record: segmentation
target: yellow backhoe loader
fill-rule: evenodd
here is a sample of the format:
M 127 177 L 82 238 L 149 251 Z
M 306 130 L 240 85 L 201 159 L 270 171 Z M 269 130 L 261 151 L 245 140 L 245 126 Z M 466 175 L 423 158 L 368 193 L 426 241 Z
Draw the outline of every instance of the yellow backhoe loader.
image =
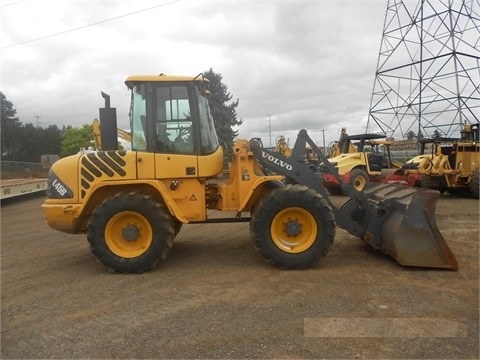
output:
M 379 250 L 391 256 L 404 265 L 441 268 L 457 270 L 457 262 L 435 223 L 435 206 L 439 193 L 433 190 L 408 188 L 385 184 L 375 186 L 359 193 L 338 178 L 350 198 L 340 210 L 332 204 L 322 183 L 310 165 L 305 163 L 305 153 L 308 145 L 326 165 L 327 160 L 305 131 L 300 129 L 290 158 L 263 147 L 260 139 L 238 139 L 234 144 L 228 179 L 221 179 L 224 153 L 218 141 L 207 98 L 209 81 L 201 75 L 194 77 L 138 75 L 127 77 L 126 84 L 131 91 L 130 121 L 132 138 L 132 151 L 117 150 L 116 110 L 110 107 L 110 97 L 102 92 L 106 106 L 100 109 L 101 136 L 102 150 L 86 154 L 73 155 L 59 160 L 50 169 L 48 184 L 48 197 L 42 206 L 48 225 L 57 230 L 69 233 L 85 233 L 92 252 L 109 270 L 125 273 L 140 273 L 154 268 L 167 256 L 182 225 L 190 223 L 249 222 L 252 241 L 261 256 L 276 267 L 288 269 L 303 269 L 311 266 L 328 252 L 334 240 L 337 225 Z M 209 216 L 212 211 L 220 212 L 220 216 Z

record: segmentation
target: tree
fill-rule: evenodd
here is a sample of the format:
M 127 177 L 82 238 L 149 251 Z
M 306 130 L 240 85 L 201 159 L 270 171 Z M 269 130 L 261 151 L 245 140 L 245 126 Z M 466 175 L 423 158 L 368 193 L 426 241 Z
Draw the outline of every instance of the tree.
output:
M 9 160 L 11 161 L 16 160 L 15 157 L 21 137 L 21 129 L 22 125 L 19 119 L 16 115 L 16 110 L 13 106 L 12 102 L 8 100 L 4 94 L 0 91 L 1 111 L 0 117 L 1 121 L 1 156 L 2 160 Z
M 55 125 L 51 125 L 46 128 L 42 129 L 42 154 L 61 154 L 61 140 L 63 132 Z
M 406 135 L 407 135 L 407 139 L 410 140 L 415 139 L 416 137 L 416 135 L 414 131 L 410 130 Z
M 41 127 L 36 127 L 30 123 L 26 124 L 22 124 L 16 114 L 16 110 L 11 101 L 7 100 L 6 96 L 0 92 L 1 104 L 1 159 L 4 161 L 15 161 L 39 163 L 42 154 L 60 154 L 60 146 L 61 130 L 56 126 L 50 126 L 45 129 Z
M 440 138 L 441 136 L 441 134 L 438 129 L 436 129 L 433 134 L 433 138 L 436 139 Z
M 71 126 L 67 127 L 63 137 L 61 141 L 61 149 L 60 156 L 63 157 L 75 154 L 79 152 L 81 148 L 87 148 L 93 146 L 94 141 L 93 130 L 92 125 L 85 124 L 82 128 L 72 128 Z
M 226 156 L 230 156 L 232 153 L 234 138 L 238 136 L 238 132 L 233 128 L 242 125 L 242 120 L 237 118 L 236 108 L 237 108 L 240 100 L 231 101 L 233 97 L 228 90 L 228 88 L 222 81 L 223 78 L 221 74 L 215 73 L 211 67 L 209 71 L 204 72 L 205 77 L 210 81 L 210 90 L 209 103 L 217 134 L 224 149 Z

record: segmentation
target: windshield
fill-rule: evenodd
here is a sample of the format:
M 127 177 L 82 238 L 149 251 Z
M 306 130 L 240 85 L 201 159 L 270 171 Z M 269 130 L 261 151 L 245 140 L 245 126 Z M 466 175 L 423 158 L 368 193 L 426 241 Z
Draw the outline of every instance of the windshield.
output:
M 210 108 L 206 97 L 204 93 L 199 91 L 198 87 L 196 87 L 197 93 L 197 97 L 199 100 L 200 123 L 201 145 L 201 154 L 207 154 L 212 153 L 218 149 L 219 145 L 218 139 L 216 133 L 213 119 L 210 112 Z
M 202 82 L 197 81 L 193 83 L 181 82 L 174 83 L 170 82 L 148 83 L 138 83 L 131 86 L 132 92 L 130 115 L 130 125 L 132 134 L 132 151 L 152 151 L 163 153 L 190 154 L 208 155 L 216 151 L 219 147 L 219 143 Z

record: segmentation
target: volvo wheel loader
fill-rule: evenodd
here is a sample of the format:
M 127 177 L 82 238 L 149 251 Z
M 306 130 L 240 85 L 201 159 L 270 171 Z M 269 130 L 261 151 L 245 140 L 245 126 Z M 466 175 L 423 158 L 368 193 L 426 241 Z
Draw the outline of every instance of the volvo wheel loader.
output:
M 439 193 L 432 190 L 408 188 L 382 184 L 359 193 L 339 180 L 351 198 L 338 210 L 330 201 L 324 187 L 312 167 L 305 163 L 305 150 L 309 144 L 323 162 L 329 162 L 304 130 L 300 130 L 289 158 L 264 148 L 259 139 L 235 141 L 228 179 L 221 178 L 223 163 L 223 150 L 218 141 L 208 102 L 208 80 L 201 75 L 194 77 L 136 75 L 127 78 L 126 83 L 131 92 L 130 118 L 132 147 L 129 151 L 117 150 L 117 129 L 115 109 L 110 107 L 109 96 L 103 93 L 106 107 L 100 109 L 101 151 L 70 156 L 57 161 L 50 170 L 48 184 L 48 197 L 42 206 L 48 225 L 57 230 L 69 233 L 85 233 L 92 252 L 109 270 L 124 273 L 140 273 L 155 268 L 168 254 L 183 224 L 204 223 L 249 222 L 251 238 L 256 249 L 271 264 L 283 269 L 301 269 L 309 267 L 331 249 L 337 225 L 404 265 L 441 268 L 457 270 L 457 262 L 435 223 L 435 206 Z M 212 211 L 224 216 L 211 216 Z

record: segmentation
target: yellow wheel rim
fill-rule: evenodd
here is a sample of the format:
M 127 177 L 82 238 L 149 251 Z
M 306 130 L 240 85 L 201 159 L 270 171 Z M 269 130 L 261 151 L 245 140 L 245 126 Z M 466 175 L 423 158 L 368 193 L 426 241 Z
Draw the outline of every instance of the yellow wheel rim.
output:
M 361 191 L 365 187 L 366 181 L 366 179 L 362 176 L 357 176 L 356 178 L 355 176 L 353 183 L 354 187 L 357 191 Z
M 291 207 L 280 211 L 274 218 L 270 228 L 272 240 L 279 249 L 289 253 L 299 253 L 309 249 L 316 240 L 317 232 L 317 224 L 314 217 L 305 209 L 297 207 Z
M 126 211 L 117 214 L 110 219 L 107 224 L 105 230 L 105 238 L 108 248 L 117 255 L 124 258 L 133 258 L 141 255 L 148 249 L 152 242 L 153 232 L 151 226 L 146 218 L 140 214 L 135 212 Z

